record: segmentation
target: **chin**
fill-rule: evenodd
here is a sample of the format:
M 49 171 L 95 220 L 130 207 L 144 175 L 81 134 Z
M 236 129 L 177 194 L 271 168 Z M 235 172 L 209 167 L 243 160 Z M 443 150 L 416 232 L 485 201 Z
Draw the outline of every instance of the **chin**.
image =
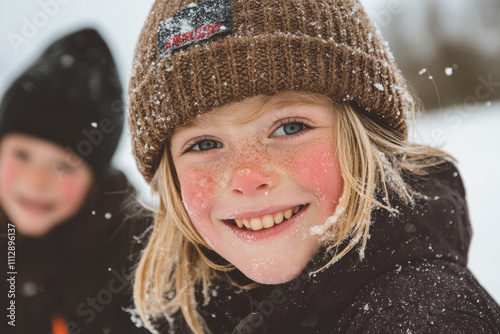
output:
M 27 237 L 31 237 L 35 238 L 37 237 L 41 237 L 49 233 L 49 232 L 53 227 L 53 226 L 43 222 L 35 223 L 31 222 L 25 223 L 22 222 L 22 220 L 17 222 L 13 220 L 14 221 L 14 225 L 16 225 L 17 232 Z
M 254 277 L 256 278 L 248 277 L 251 279 L 255 282 L 260 284 L 269 285 L 277 285 L 289 282 L 293 280 L 299 276 L 301 272 L 300 271 L 296 274 L 276 277 L 275 276 L 271 277 L 262 276 Z
M 243 274 L 256 283 L 270 285 L 275 285 L 289 282 L 293 280 L 301 274 L 307 263 L 302 266 L 282 266 L 278 266 L 273 263 L 261 263 L 253 262 L 248 264 L 242 268 L 238 268 Z
M 47 234 L 50 231 L 47 229 L 42 229 L 24 228 L 20 228 L 16 226 L 19 233 L 27 237 L 38 238 L 36 237 L 41 237 Z

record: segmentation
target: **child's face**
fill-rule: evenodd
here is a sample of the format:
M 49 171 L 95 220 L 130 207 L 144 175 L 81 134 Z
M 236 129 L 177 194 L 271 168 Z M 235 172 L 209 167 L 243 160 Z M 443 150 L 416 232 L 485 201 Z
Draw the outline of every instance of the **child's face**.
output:
M 335 149 L 335 113 L 323 106 L 293 102 L 282 97 L 274 97 L 258 117 L 250 119 L 262 105 L 262 97 L 252 97 L 229 107 L 221 108 L 201 116 L 191 125 L 177 129 L 172 136 L 171 147 L 174 165 L 180 182 L 183 202 L 194 226 L 209 246 L 253 280 L 260 283 L 275 284 L 286 282 L 298 276 L 320 247 L 319 236 L 310 232 L 312 227 L 323 224 L 334 212 L 343 190 L 343 180 L 340 172 Z M 237 224 L 248 224 L 249 228 L 240 228 Z
M 77 214 L 86 199 L 92 180 L 92 172 L 88 165 L 56 144 L 34 137 L 22 134 L 12 133 L 4 136 L 0 142 L 0 204 L 9 218 L 16 226 L 19 233 L 35 237 L 44 235 L 54 227 Z

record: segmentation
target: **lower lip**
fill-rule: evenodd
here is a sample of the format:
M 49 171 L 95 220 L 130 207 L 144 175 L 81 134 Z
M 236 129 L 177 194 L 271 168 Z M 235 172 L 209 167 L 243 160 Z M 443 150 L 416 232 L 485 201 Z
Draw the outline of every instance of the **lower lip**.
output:
M 49 212 L 53 209 L 50 207 L 40 205 L 32 204 L 21 199 L 19 201 L 18 199 L 18 204 L 25 210 L 30 213 L 35 214 L 44 214 Z
M 302 218 L 309 207 L 309 204 L 306 204 L 303 209 L 291 218 L 286 221 L 282 223 L 266 229 L 262 229 L 257 231 L 243 230 L 229 223 L 224 223 L 225 226 L 237 237 L 241 239 L 255 241 L 262 241 L 274 238 L 283 233 Z

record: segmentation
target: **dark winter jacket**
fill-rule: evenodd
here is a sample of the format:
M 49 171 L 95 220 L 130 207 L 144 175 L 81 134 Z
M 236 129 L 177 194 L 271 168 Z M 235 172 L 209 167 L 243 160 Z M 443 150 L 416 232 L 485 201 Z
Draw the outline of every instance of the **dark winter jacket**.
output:
M 213 291 L 209 304 L 204 306 L 199 295 L 199 310 L 214 334 L 234 333 L 241 334 L 321 333 L 370 334 L 394 333 L 403 334 L 429 333 L 450 334 L 480 333 L 485 334 L 500 333 L 500 308 L 482 287 L 466 267 L 467 257 L 471 234 L 463 184 L 456 168 L 449 162 L 434 170 L 430 176 L 407 180 L 411 185 L 430 198 L 417 200 L 415 206 L 408 206 L 394 200 L 391 204 L 399 210 L 400 214 L 392 214 L 382 209 L 374 209 L 365 259 L 360 262 L 357 250 L 353 250 L 327 269 L 312 276 L 308 273 L 327 262 L 321 250 L 300 276 L 290 283 L 277 286 L 263 286 L 249 292 L 239 292 L 222 283 Z M 190 333 L 179 316 L 175 333 Z M 168 326 L 163 326 L 163 333 L 168 333 Z
M 138 257 L 139 248 L 133 236 L 142 232 L 152 220 L 143 214 L 140 219 L 125 218 L 126 204 L 131 205 L 131 194 L 133 190 L 123 173 L 117 172 L 110 176 L 100 190 L 98 197 L 92 201 L 74 218 L 57 226 L 42 238 L 28 238 L 16 234 L 15 247 L 15 271 L 15 288 L 15 298 L 6 298 L 10 287 L 5 277 L 7 271 L 7 237 L 4 223 L 0 240 L 2 260 L 2 301 L 9 303 L 12 299 L 15 303 L 15 328 L 8 325 L 6 306 L 2 308 L 2 322 L 0 326 L 0 333 L 52 334 L 52 320 L 55 315 L 61 316 L 65 321 L 71 334 L 115 333 L 147 333 L 142 329 L 138 329 L 131 320 L 131 316 L 121 309 L 131 306 L 131 286 L 130 271 Z

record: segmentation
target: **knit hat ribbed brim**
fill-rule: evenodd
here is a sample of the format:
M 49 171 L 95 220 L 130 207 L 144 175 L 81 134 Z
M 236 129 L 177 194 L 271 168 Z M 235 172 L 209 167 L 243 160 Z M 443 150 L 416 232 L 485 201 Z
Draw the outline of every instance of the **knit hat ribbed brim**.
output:
M 358 106 L 385 126 L 404 136 L 407 135 L 406 113 L 413 107 L 413 100 L 386 44 L 359 2 L 354 0 L 333 1 L 319 0 L 312 1 L 262 0 L 206 0 L 197 4 L 179 0 L 175 1 L 156 0 L 139 38 L 130 82 L 128 114 L 134 155 L 139 169 L 149 183 L 155 171 L 165 144 L 175 128 L 212 109 L 256 95 L 272 95 L 287 91 L 305 91 L 321 94 L 333 100 L 349 102 Z M 197 41 L 198 21 L 211 18 L 206 8 L 224 7 L 230 5 L 231 28 L 225 33 Z M 178 17 L 187 17 L 197 23 L 188 25 L 185 31 L 175 32 L 164 49 L 165 25 Z M 178 48 L 164 54 L 165 49 L 174 43 L 180 44 Z M 208 28 L 215 22 L 207 21 Z

